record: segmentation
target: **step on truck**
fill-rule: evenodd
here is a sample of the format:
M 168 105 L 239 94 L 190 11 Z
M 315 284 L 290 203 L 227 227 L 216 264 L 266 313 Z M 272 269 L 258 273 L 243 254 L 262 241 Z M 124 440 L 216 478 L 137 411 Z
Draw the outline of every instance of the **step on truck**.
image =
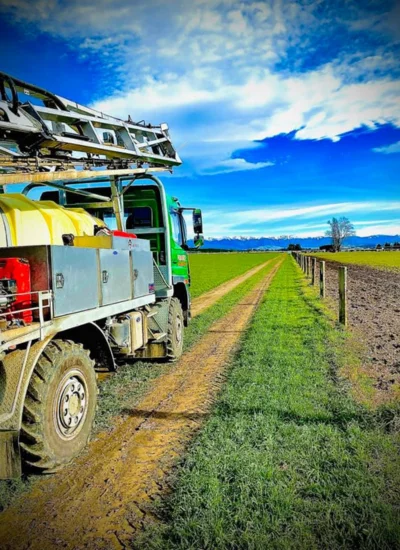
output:
M 97 382 L 99 374 L 114 372 L 119 364 L 139 359 L 176 360 L 182 353 L 184 330 L 190 320 L 190 275 L 184 210 L 192 211 L 195 248 L 203 244 L 201 210 L 193 208 L 183 209 L 177 198 L 168 196 L 157 174 L 179 165 L 181 161 L 172 144 L 167 125 L 153 126 L 144 122 L 123 121 L 85 107 L 0 72 L 0 479 L 18 477 L 22 471 L 54 472 L 67 464 L 86 447 L 93 426 L 98 395 Z

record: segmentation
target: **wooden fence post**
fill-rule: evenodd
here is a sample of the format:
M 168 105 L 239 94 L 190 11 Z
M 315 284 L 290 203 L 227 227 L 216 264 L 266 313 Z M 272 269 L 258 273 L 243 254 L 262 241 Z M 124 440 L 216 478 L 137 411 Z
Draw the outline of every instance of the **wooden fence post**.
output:
M 315 284 L 316 266 L 316 258 L 313 257 L 312 260 L 312 265 L 311 282 L 312 286 L 316 285 Z
M 325 298 L 325 261 L 320 261 L 320 296 L 321 298 Z
M 345 326 L 347 326 L 348 321 L 347 294 L 347 267 L 341 265 L 339 268 L 339 322 Z

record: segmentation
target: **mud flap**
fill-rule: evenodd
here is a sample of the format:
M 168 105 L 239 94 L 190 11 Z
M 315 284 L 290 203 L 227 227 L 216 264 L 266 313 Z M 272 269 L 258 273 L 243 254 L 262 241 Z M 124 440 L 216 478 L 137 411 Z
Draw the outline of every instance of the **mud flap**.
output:
M 8 479 L 21 477 L 22 470 L 21 467 L 21 459 L 19 447 L 19 434 L 15 431 L 0 431 L 0 479 Z

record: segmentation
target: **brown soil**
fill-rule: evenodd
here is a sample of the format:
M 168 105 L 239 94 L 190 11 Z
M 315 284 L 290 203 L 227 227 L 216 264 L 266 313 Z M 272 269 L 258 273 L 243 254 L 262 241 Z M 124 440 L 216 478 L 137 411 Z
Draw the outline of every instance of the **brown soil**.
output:
M 90 444 L 88 451 L 60 474 L 40 481 L 35 485 L 30 493 L 24 495 L 2 514 L 0 526 L 0 548 L 5 549 L 31 549 L 43 550 L 57 548 L 121 549 L 127 545 L 150 513 L 149 506 L 156 496 L 166 489 L 166 477 L 206 415 L 220 387 L 225 369 L 254 311 L 281 263 L 280 261 L 262 282 L 236 305 L 226 317 L 214 324 L 195 348 L 184 354 L 179 362 L 166 374 L 157 379 L 149 392 L 134 409 L 125 411 L 125 418 L 119 418 L 112 432 L 102 434 Z
M 195 317 L 211 306 L 222 297 L 231 291 L 239 285 L 251 277 L 262 269 L 273 260 L 271 259 L 264 263 L 253 268 L 241 275 L 226 282 L 194 299 L 192 302 L 192 317 Z
M 348 265 L 348 316 L 349 326 L 360 339 L 365 352 L 365 372 L 372 378 L 375 389 L 381 394 L 378 398 L 379 402 L 387 401 L 398 394 L 400 382 L 400 273 L 385 271 L 363 266 Z M 327 298 L 337 306 L 338 300 L 338 269 L 340 264 L 336 262 L 326 262 L 326 284 Z

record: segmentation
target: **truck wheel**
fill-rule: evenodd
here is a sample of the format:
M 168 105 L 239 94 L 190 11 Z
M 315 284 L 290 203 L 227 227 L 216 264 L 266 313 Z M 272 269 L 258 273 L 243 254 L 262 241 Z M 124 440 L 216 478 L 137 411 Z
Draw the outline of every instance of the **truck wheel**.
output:
M 68 463 L 83 450 L 89 438 L 95 414 L 97 395 L 96 374 L 94 370 L 94 361 L 90 360 L 89 352 L 82 345 L 65 340 L 54 340 L 47 345 L 35 368 L 29 386 L 24 406 L 21 433 L 21 453 L 25 464 L 31 469 L 49 472 L 53 472 Z
M 176 298 L 171 298 L 170 302 L 168 320 L 167 349 L 167 356 L 170 361 L 173 361 L 177 359 L 181 356 L 183 348 L 184 322 L 183 312 L 180 301 Z

